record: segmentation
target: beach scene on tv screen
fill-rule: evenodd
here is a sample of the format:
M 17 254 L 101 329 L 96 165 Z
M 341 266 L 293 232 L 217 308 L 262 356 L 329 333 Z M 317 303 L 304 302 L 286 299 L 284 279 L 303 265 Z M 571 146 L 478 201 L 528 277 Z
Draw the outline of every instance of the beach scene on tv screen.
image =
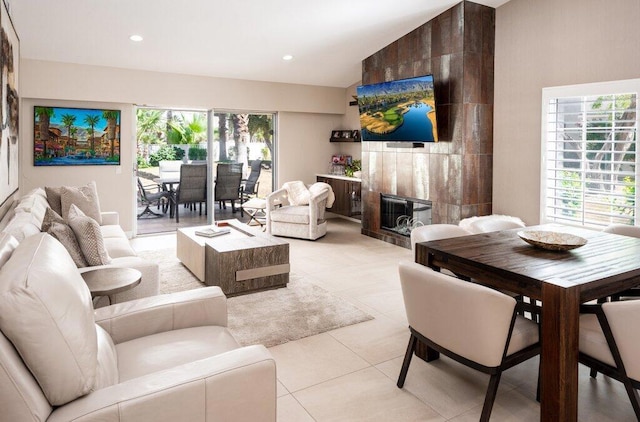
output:
M 399 141 L 422 142 L 437 142 L 438 138 L 437 131 L 433 82 L 433 75 L 375 84 L 359 86 L 356 90 L 360 115 L 362 141 Z
M 35 106 L 34 111 L 34 165 L 39 166 L 92 165 L 120 165 L 120 110 L 112 110 L 72 108 L 51 107 Z

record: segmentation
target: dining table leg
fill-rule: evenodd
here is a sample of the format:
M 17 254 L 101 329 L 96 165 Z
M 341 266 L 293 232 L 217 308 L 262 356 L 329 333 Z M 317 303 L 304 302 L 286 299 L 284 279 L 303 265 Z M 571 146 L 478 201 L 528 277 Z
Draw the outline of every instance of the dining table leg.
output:
M 541 421 L 573 422 L 577 421 L 578 407 L 578 358 L 580 290 L 574 286 L 565 285 L 561 282 L 545 282 L 542 286 L 542 291 L 541 362 L 541 375 L 540 379 L 541 395 Z

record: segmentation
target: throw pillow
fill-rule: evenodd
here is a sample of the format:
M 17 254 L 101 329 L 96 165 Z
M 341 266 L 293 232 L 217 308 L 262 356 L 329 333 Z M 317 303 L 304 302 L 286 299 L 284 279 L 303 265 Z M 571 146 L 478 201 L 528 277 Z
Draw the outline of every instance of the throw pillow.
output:
M 68 225 L 63 222 L 53 221 L 47 231 L 47 232 L 60 242 L 66 249 L 78 268 L 83 268 L 87 266 L 87 262 L 85 259 L 74 232 Z
M 310 195 L 309 191 L 306 186 L 302 181 L 293 181 L 284 183 L 283 186 L 287 191 L 288 198 L 291 205 L 305 205 L 309 204 L 310 199 Z
M 103 237 L 98 223 L 94 219 L 84 214 L 74 203 L 69 208 L 67 220 L 75 235 L 86 261 L 89 266 L 105 265 L 110 263 L 111 259 L 106 250 Z
M 50 207 L 54 210 L 57 214 L 62 215 L 61 197 L 61 187 L 45 187 L 46 197 Z
M 72 204 L 76 205 L 85 215 L 92 218 L 100 224 L 102 224 L 101 215 L 96 185 L 92 180 L 88 185 L 80 187 L 73 187 L 63 186 L 61 189 L 61 199 L 62 217 L 67 221 L 69 209 Z
M 48 231 L 52 224 L 54 222 L 66 224 L 64 219 L 55 211 L 51 208 L 47 208 L 45 212 L 44 217 L 42 221 L 41 230 L 43 232 L 48 232 Z

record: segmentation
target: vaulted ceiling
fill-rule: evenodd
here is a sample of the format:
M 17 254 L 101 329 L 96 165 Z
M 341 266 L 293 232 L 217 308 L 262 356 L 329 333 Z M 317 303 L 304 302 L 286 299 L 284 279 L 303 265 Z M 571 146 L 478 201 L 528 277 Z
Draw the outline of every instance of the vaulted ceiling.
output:
M 296 0 L 185 0 L 9 0 L 10 11 L 20 39 L 22 58 L 206 76 L 339 87 L 346 87 L 360 80 L 362 60 L 459 2 L 459 0 L 325 0 L 312 2 Z M 479 0 L 475 2 L 497 8 L 509 0 Z M 144 41 L 134 42 L 128 38 L 134 34 L 142 35 Z M 293 60 L 283 61 L 283 55 L 293 55 Z

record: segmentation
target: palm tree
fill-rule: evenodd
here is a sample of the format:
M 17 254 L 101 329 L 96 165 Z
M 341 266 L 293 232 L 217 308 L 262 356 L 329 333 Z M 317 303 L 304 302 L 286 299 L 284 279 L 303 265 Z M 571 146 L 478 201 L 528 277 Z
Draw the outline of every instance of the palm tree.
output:
M 102 112 L 102 117 L 107 120 L 107 138 L 110 143 L 110 157 L 113 158 L 114 156 L 114 151 L 116 132 L 117 120 L 119 116 L 119 112 L 114 110 L 112 111 L 106 110 Z
M 49 133 L 50 119 L 54 116 L 54 112 L 53 108 L 47 107 L 35 107 L 35 113 L 39 120 L 40 127 L 40 138 L 43 143 L 43 155 L 46 159 L 47 153 L 47 143 L 49 139 Z
M 92 154 L 95 154 L 94 135 L 95 137 L 95 125 L 97 125 L 98 124 L 100 120 L 100 116 L 96 115 L 87 115 L 83 120 L 85 124 L 89 125 L 90 129 L 89 132 L 91 141 L 91 150 Z
M 228 115 L 224 113 L 217 114 L 218 118 L 219 145 L 219 161 L 226 161 L 228 160 L 226 144 L 227 140 L 227 125 Z
M 261 135 L 270 153 L 270 156 L 273 157 L 273 144 L 271 138 L 273 134 L 272 123 L 272 116 L 268 114 L 251 114 L 249 117 L 249 123 L 248 127 L 252 138 L 256 135 Z
M 72 138 L 71 129 L 74 123 L 75 123 L 76 117 L 77 116 L 69 114 L 65 114 L 61 116 L 61 118 L 63 125 L 67 127 L 67 132 L 69 140 L 68 144 L 70 145 L 68 146 L 74 146 Z
M 248 160 L 247 147 L 250 140 L 250 136 L 248 124 L 249 122 L 249 114 L 233 114 L 231 115 L 234 131 L 234 138 L 236 143 L 237 155 L 237 162 L 243 163 L 243 175 L 246 179 L 250 170 L 248 164 Z

